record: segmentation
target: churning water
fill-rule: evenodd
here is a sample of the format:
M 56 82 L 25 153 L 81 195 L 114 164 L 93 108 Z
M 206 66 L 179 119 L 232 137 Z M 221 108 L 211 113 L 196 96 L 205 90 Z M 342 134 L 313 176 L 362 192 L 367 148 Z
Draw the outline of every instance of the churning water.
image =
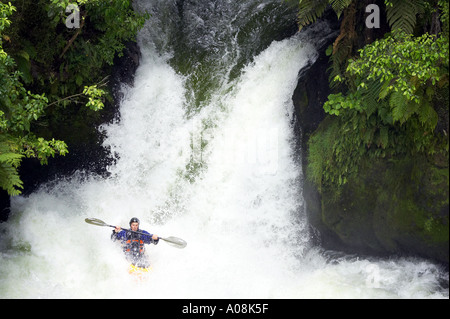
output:
M 316 45 L 332 33 L 325 24 L 318 24 L 309 30 L 283 40 L 274 41 L 278 33 L 295 20 L 295 10 L 276 0 L 233 0 L 195 1 L 137 0 L 136 10 L 147 10 L 153 14 L 138 38 L 143 57 L 132 87 L 122 86 L 123 98 L 118 119 L 101 127 L 106 137 L 104 144 L 115 159 L 107 179 L 81 172 L 42 187 L 30 196 L 13 198 L 11 216 L 7 223 L 0 224 L 0 298 L 345 298 L 448 298 L 448 288 L 440 286 L 448 282 L 448 273 L 432 263 L 416 259 L 371 259 L 348 256 L 332 258 L 311 244 L 303 207 L 300 164 L 294 153 L 292 94 L 298 81 L 299 71 L 317 59 Z M 162 236 L 178 236 L 189 242 L 185 249 L 175 249 L 164 242 L 147 247 L 154 268 L 145 282 L 135 282 L 127 272 L 128 265 L 119 248 L 110 241 L 111 228 L 91 226 L 83 221 L 87 217 L 96 217 L 110 224 L 126 226 L 133 215 L 141 218 L 141 228 Z

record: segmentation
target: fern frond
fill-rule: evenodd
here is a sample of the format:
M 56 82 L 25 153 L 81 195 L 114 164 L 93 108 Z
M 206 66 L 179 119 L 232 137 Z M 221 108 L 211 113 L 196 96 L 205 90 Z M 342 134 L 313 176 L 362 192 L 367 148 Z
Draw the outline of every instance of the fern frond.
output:
M 333 9 L 337 15 L 338 19 L 339 19 L 343 11 L 350 5 L 353 0 L 330 0 L 331 5 Z
M 379 78 L 375 79 L 367 82 L 367 86 L 366 84 L 367 89 L 363 94 L 362 96 L 364 104 L 365 111 L 367 115 L 367 117 L 369 117 L 378 109 L 380 101 L 379 100 L 379 96 L 381 91 L 383 87 L 383 82 L 379 80 Z
M 382 126 L 379 131 L 379 146 L 380 146 L 384 149 L 388 147 L 389 139 L 389 127 L 387 126 Z
M 310 24 L 315 22 L 316 20 L 322 16 L 328 5 L 328 0 L 299 0 L 299 6 L 297 18 L 300 31 L 304 27 Z
M 9 195 L 13 196 L 18 195 L 22 192 L 19 190 L 23 188 L 23 183 L 19 175 L 18 169 L 21 161 L 24 156 L 22 154 L 14 153 L 11 149 L 11 141 L 9 140 L 4 135 L 0 137 L 0 188 L 1 188 L 7 191 Z
M 12 166 L 16 168 L 20 165 L 20 162 L 23 157 L 23 155 L 14 153 L 0 153 L 0 163 L 4 163 Z
M 19 190 L 23 188 L 23 183 L 20 178 L 18 170 L 18 166 L 20 161 L 23 156 L 19 154 L 10 153 L 8 154 L 0 154 L 0 187 L 8 192 L 9 195 L 13 196 L 18 195 L 22 192 Z
M 342 77 L 348 64 L 348 61 L 352 55 L 355 43 L 357 36 L 355 29 L 356 23 L 355 19 L 356 11 L 355 2 L 350 2 L 349 6 L 345 8 L 344 17 L 341 24 L 340 29 L 340 33 L 333 44 L 333 49 L 332 56 L 330 57 L 332 64 L 330 75 L 330 79 L 331 85 L 334 89 L 336 83 L 331 82 L 337 75 Z
M 403 93 L 399 91 L 397 92 L 393 92 L 390 97 L 389 102 L 390 105 L 392 109 L 392 114 L 394 123 L 398 121 L 402 124 L 408 119 L 404 116 L 407 112 L 407 98 L 402 94 Z
M 419 120 L 422 124 L 423 125 L 432 130 L 434 130 L 437 124 L 439 118 L 437 113 L 430 103 L 424 99 L 424 100 L 420 106 L 417 111 L 419 118 Z
M 386 8 L 387 19 L 392 30 L 395 31 L 403 31 L 408 34 L 412 34 L 414 30 L 416 23 L 416 15 L 424 11 L 424 6 L 423 1 L 419 0 L 392 0 L 390 1 L 386 1 L 388 4 Z
M 21 194 L 21 190 L 19 189 L 23 189 L 23 183 L 20 178 L 18 171 L 14 168 L 10 166 L 5 166 L 4 164 L 0 164 L 0 187 L 8 192 L 9 195 L 14 196 Z

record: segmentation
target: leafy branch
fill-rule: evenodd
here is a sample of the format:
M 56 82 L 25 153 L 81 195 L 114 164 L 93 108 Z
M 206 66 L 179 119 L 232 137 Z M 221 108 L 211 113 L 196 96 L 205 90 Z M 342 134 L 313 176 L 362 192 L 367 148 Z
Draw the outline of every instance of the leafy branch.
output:
M 427 34 L 417 37 L 401 32 L 397 32 L 362 48 L 358 57 L 350 61 L 344 76 L 350 84 L 348 93 L 330 94 L 324 106 L 325 112 L 331 115 L 334 123 L 328 130 L 334 134 L 318 133 L 310 138 L 310 176 L 319 186 L 323 183 L 338 186 L 345 184 L 351 176 L 357 173 L 363 158 L 390 158 L 394 156 L 413 155 L 417 154 L 432 155 L 439 153 L 448 157 L 448 138 L 445 130 L 436 130 L 439 118 L 436 108 L 442 108 L 437 98 L 442 90 L 448 90 L 449 84 L 449 45 L 448 38 L 443 33 L 439 37 Z M 334 81 L 344 81 L 338 75 Z M 319 141 L 324 138 L 328 139 L 326 143 Z M 447 106 L 443 106 L 448 113 L 448 99 Z
M 108 77 L 105 77 L 103 80 L 96 84 L 91 86 L 85 86 L 82 93 L 79 93 L 71 95 L 53 102 L 47 105 L 48 107 L 64 102 L 62 101 L 73 100 L 80 97 L 87 97 L 89 100 L 86 105 L 88 107 L 93 111 L 97 111 L 103 109 L 104 105 L 101 98 L 107 93 L 100 87 L 105 87 L 108 82 L 106 81 Z
M 65 141 L 40 136 L 49 136 L 67 123 L 68 113 L 76 111 L 81 117 L 86 115 L 82 108 L 77 107 L 83 100 L 88 109 L 95 111 L 104 109 L 104 98 L 107 97 L 106 81 L 109 68 L 116 56 L 121 54 L 124 47 L 124 42 L 133 40 L 137 32 L 143 25 L 148 15 L 134 12 L 130 0 L 56 0 L 44 1 L 24 0 L 16 2 L 17 8 L 10 3 L 0 2 L 0 187 L 12 195 L 19 194 L 23 186 L 18 171 L 21 161 L 25 157 L 36 158 L 43 164 L 47 164 L 50 157 L 68 154 L 68 149 Z M 72 3 L 78 5 L 83 13 L 82 25 L 75 33 L 62 26 L 66 18 L 65 9 Z M 36 122 L 45 117 L 51 127 L 47 131 Z M 35 19 L 42 16 L 49 19 Z M 72 110 L 66 107 L 71 104 Z

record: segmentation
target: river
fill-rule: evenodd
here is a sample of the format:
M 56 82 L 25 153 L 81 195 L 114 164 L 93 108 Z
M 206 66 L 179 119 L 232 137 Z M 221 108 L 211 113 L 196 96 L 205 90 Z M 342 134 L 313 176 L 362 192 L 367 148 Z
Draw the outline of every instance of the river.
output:
M 108 168 L 108 178 L 81 171 L 68 178 L 61 178 L 42 186 L 31 195 L 13 197 L 9 222 L 0 224 L 0 298 L 448 298 L 448 272 L 432 262 L 415 258 L 371 258 L 323 251 L 311 242 L 302 195 L 301 164 L 296 153 L 292 96 L 301 70 L 317 60 L 319 43 L 334 33 L 325 23 L 318 23 L 313 27 L 284 39 L 277 37 L 295 21 L 296 8 L 289 8 L 284 1 L 266 0 L 229 0 L 197 1 L 135 0 L 136 10 L 149 10 L 151 17 L 137 38 L 143 56 L 132 86 L 122 85 L 123 96 L 116 120 L 98 128 L 106 137 L 104 143 L 114 161 Z M 111 228 L 94 226 L 83 222 L 86 217 L 100 218 L 109 224 L 126 226 L 133 215 L 141 219 L 141 228 L 161 236 L 177 236 L 187 241 L 187 248 L 177 249 L 162 241 L 147 248 L 153 268 L 146 281 L 136 283 L 127 272 L 128 265 L 120 249 L 110 241 Z

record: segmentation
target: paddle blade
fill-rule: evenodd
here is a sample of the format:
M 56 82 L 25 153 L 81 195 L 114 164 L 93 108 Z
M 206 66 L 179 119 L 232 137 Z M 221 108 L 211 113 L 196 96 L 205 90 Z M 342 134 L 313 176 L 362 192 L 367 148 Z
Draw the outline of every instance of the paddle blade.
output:
M 174 247 L 182 249 L 182 248 L 186 247 L 187 243 L 187 242 L 182 239 L 175 237 L 171 236 L 171 237 L 164 238 L 160 237 L 159 238 L 165 241 L 169 244 L 173 246 Z
M 108 225 L 104 222 L 101 220 L 94 218 L 87 218 L 86 217 L 85 222 L 93 225 L 102 226 L 110 226 Z

